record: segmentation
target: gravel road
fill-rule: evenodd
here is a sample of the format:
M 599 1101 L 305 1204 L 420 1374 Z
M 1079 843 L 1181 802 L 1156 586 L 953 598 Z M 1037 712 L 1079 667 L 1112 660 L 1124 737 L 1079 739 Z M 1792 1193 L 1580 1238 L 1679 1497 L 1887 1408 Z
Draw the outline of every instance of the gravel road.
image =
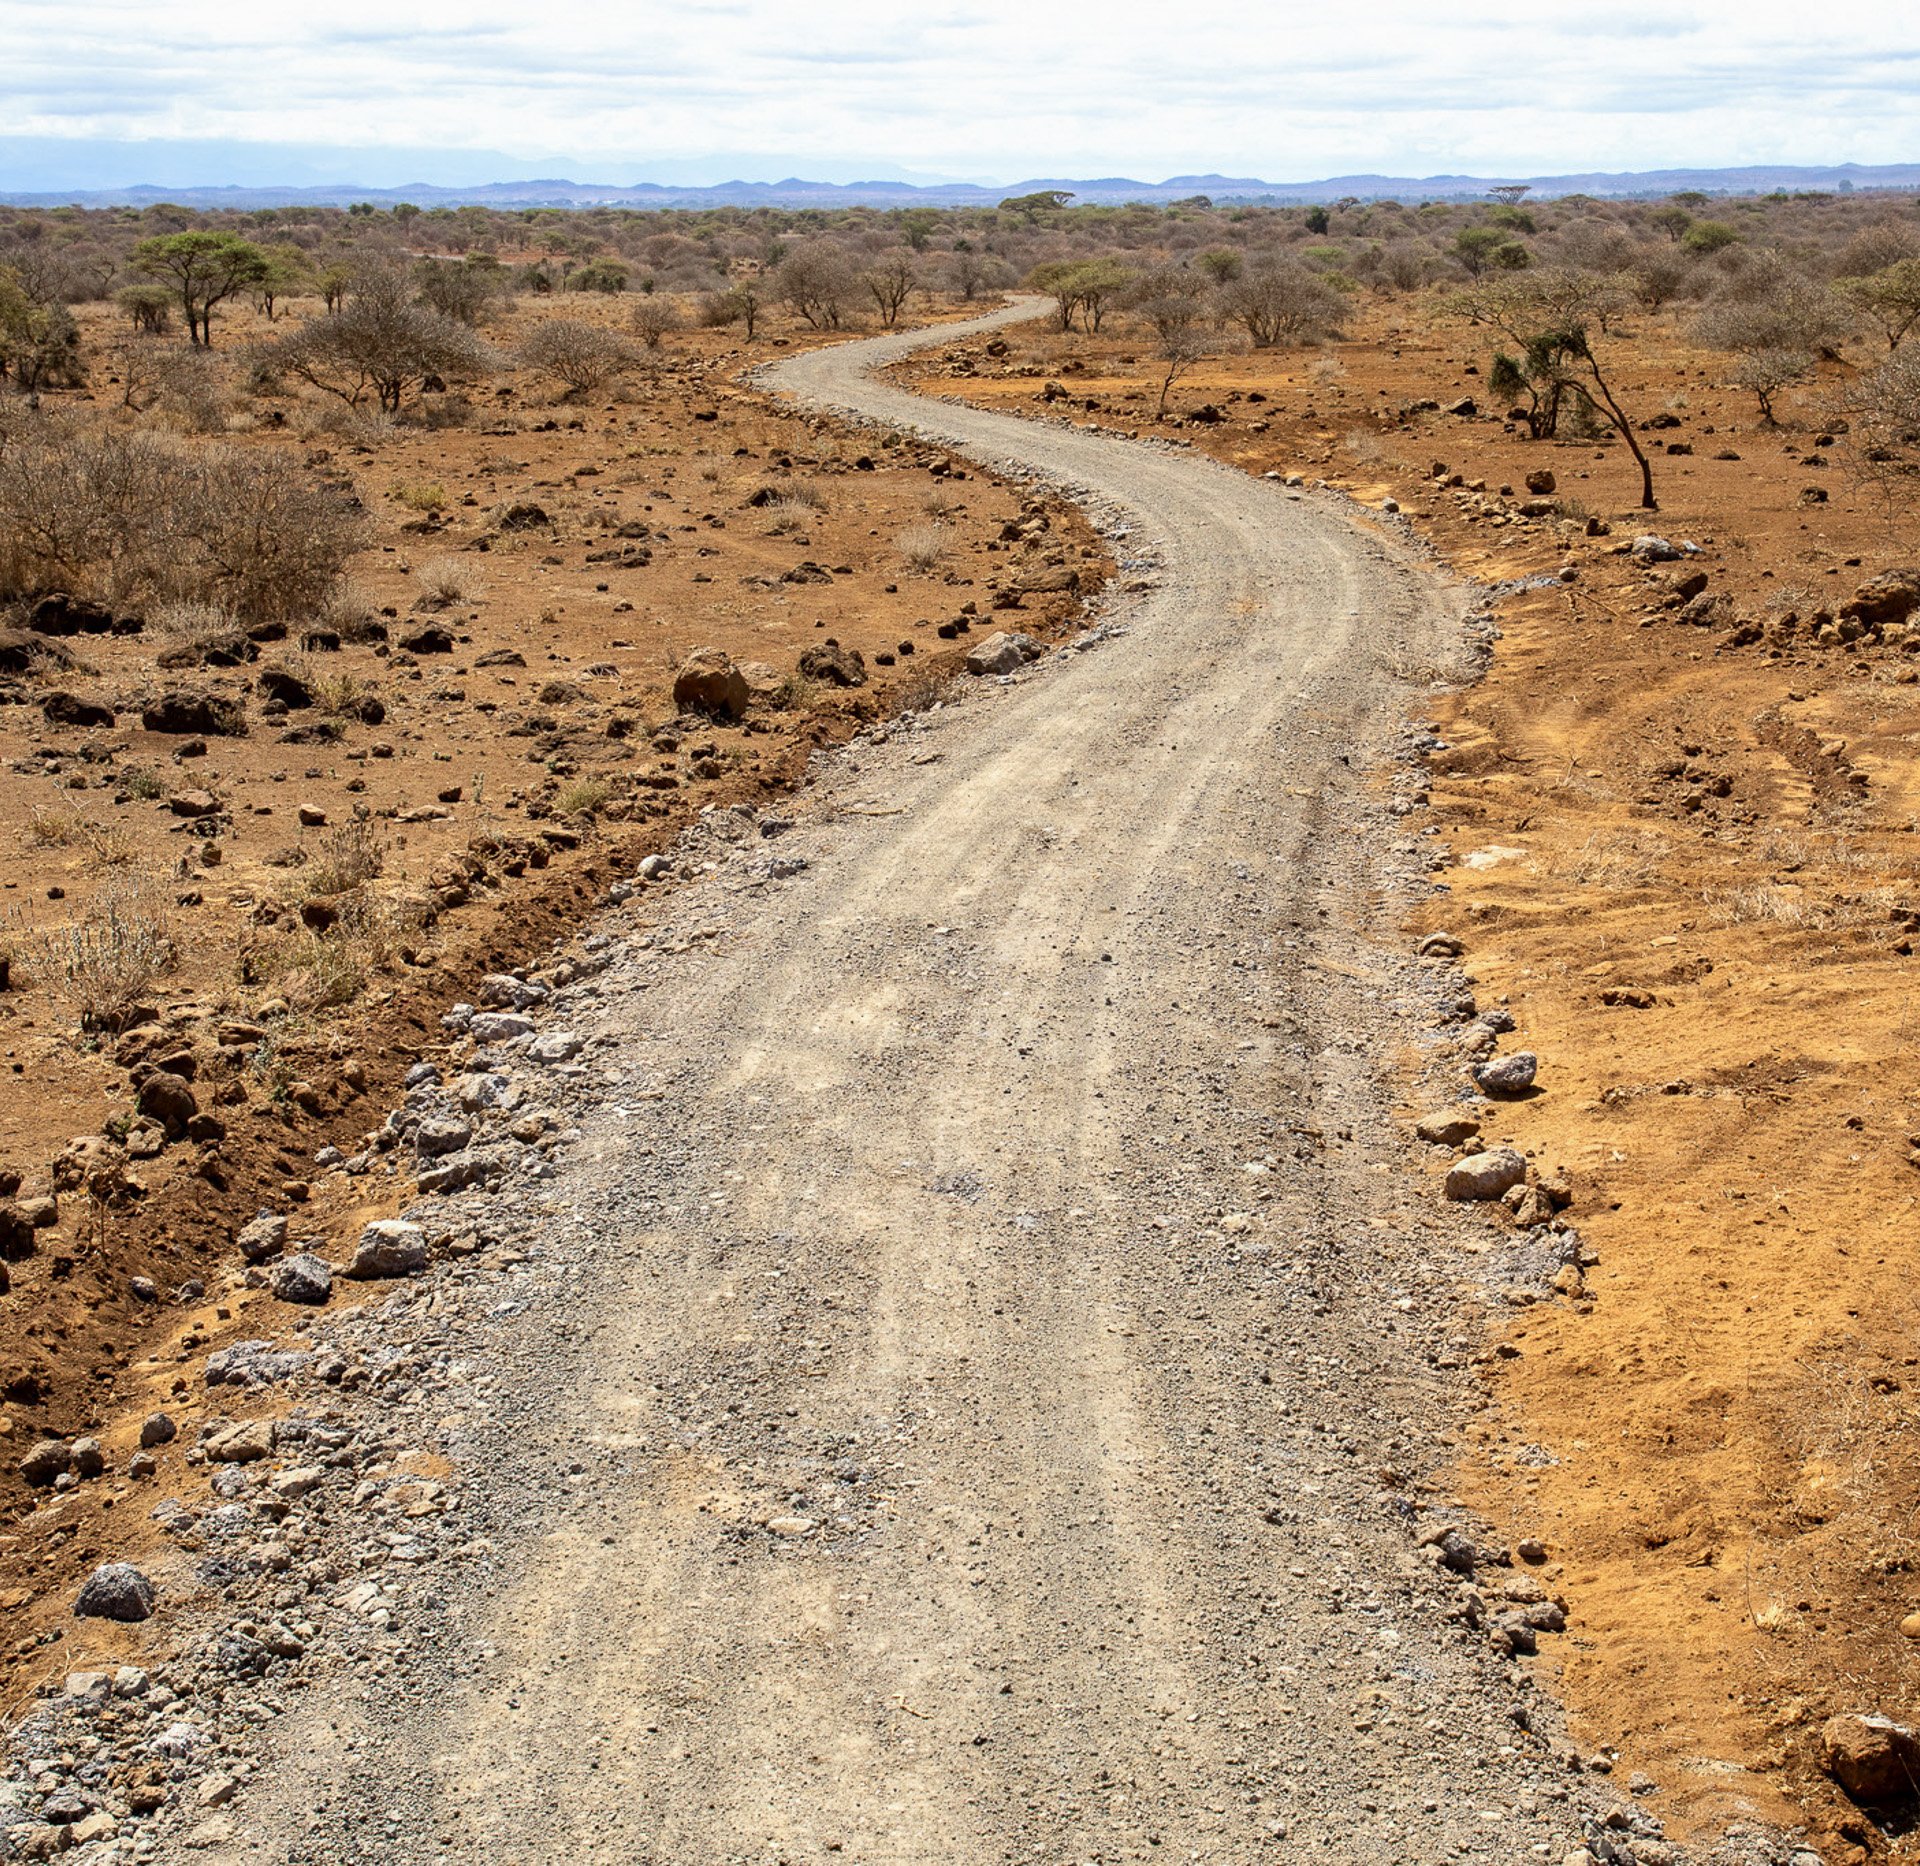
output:
M 581 1132 L 547 1179 L 441 1202 L 492 1242 L 453 1283 L 397 1298 L 381 1326 L 437 1373 L 408 1405 L 466 1499 L 459 1555 L 407 1577 L 384 1656 L 319 1681 L 277 1727 L 232 1831 L 197 1835 L 199 1859 L 1054 1866 L 1070 1861 L 1558 1861 L 1595 1836 L 1601 1784 L 1569 1767 L 1550 1704 L 1459 1604 L 1460 1581 L 1418 1537 L 1449 1522 L 1433 1478 L 1478 1322 L 1460 1300 L 1458 1242 L 1386 1113 L 1395 1056 L 1432 1035 L 1442 980 L 1407 960 L 1398 921 L 1425 885 L 1421 846 L 1387 804 L 1415 784 L 1404 669 L 1458 642 L 1462 598 L 1347 507 L 1166 449 L 929 402 L 867 375 L 952 328 L 813 351 L 767 373 L 767 388 L 921 433 L 1068 488 L 1114 536 L 1124 584 L 1089 639 L 825 759 L 788 832 L 609 915 L 608 965 L 564 1005 L 584 1050 L 563 1072 Z

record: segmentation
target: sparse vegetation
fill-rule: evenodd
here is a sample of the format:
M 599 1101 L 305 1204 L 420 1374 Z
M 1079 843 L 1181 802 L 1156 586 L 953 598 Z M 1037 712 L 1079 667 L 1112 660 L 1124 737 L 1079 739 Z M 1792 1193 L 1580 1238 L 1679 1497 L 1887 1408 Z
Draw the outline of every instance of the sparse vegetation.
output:
M 158 883 L 148 877 L 135 875 L 108 882 L 90 897 L 74 920 L 39 935 L 34 955 L 36 970 L 49 981 L 59 980 L 67 989 L 80 1025 L 84 1030 L 116 1032 L 126 1027 L 177 963 L 178 949 Z
M 918 574 L 929 574 L 938 567 L 947 549 L 951 535 L 945 526 L 937 523 L 922 523 L 906 527 L 895 538 L 895 548 L 908 568 Z
M 517 354 L 520 363 L 560 380 L 571 395 L 595 394 L 635 360 L 630 346 L 616 333 L 599 324 L 569 318 L 543 319 L 520 344 Z
M 440 610 L 472 604 L 482 600 L 486 592 L 485 581 L 471 563 L 454 556 L 439 556 L 422 565 L 416 574 L 419 607 L 429 610 Z

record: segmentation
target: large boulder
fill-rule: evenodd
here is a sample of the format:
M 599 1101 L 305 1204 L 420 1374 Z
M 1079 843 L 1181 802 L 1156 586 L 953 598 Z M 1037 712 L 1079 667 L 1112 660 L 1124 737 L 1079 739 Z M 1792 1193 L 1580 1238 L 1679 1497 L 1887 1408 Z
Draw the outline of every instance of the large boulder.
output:
M 679 709 L 725 718 L 739 718 L 746 710 L 752 697 L 748 683 L 729 655 L 719 648 L 700 648 L 689 655 L 675 675 L 673 701 Z
M 1856 619 L 1869 627 L 1904 622 L 1920 605 L 1920 568 L 1907 567 L 1891 569 L 1864 581 L 1839 611 L 1841 617 Z
M 1503 1147 L 1469 1155 L 1456 1162 L 1447 1173 L 1444 1185 L 1445 1196 L 1451 1200 L 1473 1202 L 1498 1200 L 1511 1188 L 1524 1182 L 1527 1167 L 1523 1156 L 1513 1149 Z
M 142 724 L 147 731 L 177 736 L 246 736 L 247 726 L 244 707 L 236 700 L 206 691 L 175 689 L 164 693 L 142 710 Z
M 1920 1731 L 1882 1715 L 1835 1715 L 1822 1726 L 1819 1742 L 1820 1766 L 1856 1801 L 1871 1806 L 1885 1806 L 1920 1799 Z
M 1024 634 L 996 632 L 968 649 L 965 663 L 969 672 L 978 675 L 1005 675 L 1016 671 L 1042 652 L 1040 645 Z
M 808 648 L 799 658 L 799 671 L 804 677 L 843 687 L 855 687 L 865 684 L 867 676 L 864 659 L 858 650 L 845 647 L 834 640 Z
M 358 1279 L 394 1278 L 416 1274 L 427 1268 L 428 1252 L 425 1235 L 420 1226 L 399 1220 L 384 1220 L 371 1223 L 364 1230 L 344 1271 L 347 1276 Z
M 124 1622 L 142 1622 L 153 1614 L 156 1598 L 156 1587 L 147 1576 L 130 1563 L 118 1562 L 97 1567 L 83 1585 L 76 1600 L 75 1612 L 78 1617 L 98 1617 Z

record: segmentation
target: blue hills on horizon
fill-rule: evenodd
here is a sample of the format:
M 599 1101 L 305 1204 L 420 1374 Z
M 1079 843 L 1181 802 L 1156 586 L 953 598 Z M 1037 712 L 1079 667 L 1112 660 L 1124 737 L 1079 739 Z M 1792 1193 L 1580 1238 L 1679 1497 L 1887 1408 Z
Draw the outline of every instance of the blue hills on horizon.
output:
M 822 163 L 840 177 L 708 182 L 689 178 L 736 161 L 745 172 L 773 167 L 774 158 L 743 156 L 647 163 L 654 178 L 630 182 L 578 182 L 561 175 L 527 176 L 528 163 L 497 151 L 353 150 L 306 145 L 65 140 L 39 137 L 0 137 L 0 202 L 23 206 L 138 206 L 164 200 L 192 207 L 247 208 L 294 205 L 393 204 L 657 208 L 990 206 L 1009 196 L 1060 189 L 1087 205 L 1164 204 L 1199 194 L 1233 203 L 1310 204 L 1347 198 L 1432 200 L 1478 198 L 1497 185 L 1526 183 L 1535 195 L 1658 196 L 1692 189 L 1715 195 L 1791 192 L 1920 191 L 1920 164 L 1771 165 L 1499 176 L 1448 173 L 1416 177 L 1363 172 L 1289 183 L 1213 173 L 1177 175 L 1155 183 L 1123 176 L 1030 179 L 1000 186 L 921 175 L 885 163 Z

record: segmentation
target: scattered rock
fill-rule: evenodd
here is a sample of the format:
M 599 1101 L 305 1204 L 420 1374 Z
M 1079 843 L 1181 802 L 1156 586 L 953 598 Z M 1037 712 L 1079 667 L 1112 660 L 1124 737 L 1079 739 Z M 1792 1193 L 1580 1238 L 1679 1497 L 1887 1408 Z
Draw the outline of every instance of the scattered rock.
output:
M 241 737 L 248 733 L 244 707 L 238 701 L 209 692 L 174 690 L 165 693 L 142 710 L 142 724 L 147 731 L 177 736 L 200 736 Z
M 867 676 L 864 659 L 858 650 L 844 647 L 835 641 L 807 648 L 799 658 L 799 672 L 805 677 L 845 688 L 859 687 L 865 684 Z
M 680 666 L 673 684 L 673 701 L 679 709 L 725 718 L 737 718 L 746 712 L 752 696 L 746 679 L 728 654 L 717 648 L 697 648 Z
M 276 1349 L 271 1341 L 248 1340 L 229 1345 L 209 1356 L 204 1374 L 209 1388 L 225 1384 L 247 1388 L 274 1383 L 294 1376 L 308 1364 L 311 1356 L 303 1351 Z
M 1480 1121 L 1468 1115 L 1455 1112 L 1439 1112 L 1422 1117 L 1416 1122 L 1415 1131 L 1419 1138 L 1432 1144 L 1455 1147 L 1476 1136 L 1480 1130 Z
M 1822 1768 L 1855 1800 L 1870 1806 L 1884 1806 L 1914 1800 L 1920 1777 L 1920 1732 L 1882 1715 L 1834 1715 L 1820 1730 L 1819 1755 Z
M 1512 1187 L 1525 1181 L 1526 1161 L 1516 1150 L 1502 1147 L 1467 1156 L 1455 1163 L 1445 1176 L 1444 1189 L 1446 1198 L 1464 1202 L 1498 1200 Z
M 41 702 L 42 716 L 51 724 L 83 729 L 112 727 L 116 717 L 112 707 L 62 690 L 49 693 Z
M 140 1430 L 139 1441 L 141 1448 L 146 1449 L 171 1442 L 177 1435 L 177 1425 L 170 1415 L 162 1411 L 157 1411 L 145 1417 Z
M 1474 1080 L 1483 1092 L 1491 1096 L 1508 1097 L 1523 1094 L 1534 1085 L 1537 1069 L 1537 1058 L 1532 1052 L 1520 1051 L 1486 1060 L 1474 1070 Z
M 288 1224 L 285 1216 L 263 1212 L 243 1226 L 236 1238 L 236 1244 L 247 1263 L 262 1263 L 276 1257 L 284 1247 L 288 1233 Z
M 42 1439 L 33 1445 L 17 1466 L 20 1475 L 28 1484 L 38 1487 L 48 1485 L 68 1471 L 72 1460 L 71 1448 L 64 1440 Z
M 413 1275 L 425 1269 L 428 1259 L 425 1235 L 420 1226 L 401 1220 L 383 1220 L 371 1223 L 364 1229 L 344 1274 L 354 1279 L 382 1279 Z
M 1840 617 L 1856 620 L 1869 627 L 1882 626 L 1903 622 L 1920 606 L 1920 568 L 1897 568 L 1881 573 L 1859 585 L 1853 597 L 1840 608 Z
M 166 1071 L 156 1071 L 140 1084 L 136 1105 L 141 1114 L 158 1123 L 174 1138 L 184 1133 L 188 1122 L 199 1110 L 197 1099 L 192 1088 L 184 1078 Z
M 506 1042 L 533 1035 L 535 1025 L 530 1018 L 516 1013 L 489 1012 L 473 1015 L 468 1028 L 476 1043 L 486 1045 Z
M 275 1441 L 273 1423 L 267 1420 L 232 1421 L 216 1427 L 204 1440 L 202 1448 L 210 1462 L 240 1464 L 258 1461 L 270 1455 Z
M 106 1563 L 95 1569 L 81 1588 L 75 1603 L 75 1616 L 104 1618 L 124 1622 L 143 1622 L 153 1614 L 157 1591 L 151 1580 L 131 1563 Z
M 331 1294 L 332 1270 L 324 1259 L 312 1252 L 301 1252 L 276 1264 L 269 1275 L 269 1289 L 276 1298 L 283 1301 L 315 1306 L 326 1303 Z
M 422 1121 L 414 1136 L 416 1155 L 425 1158 L 432 1158 L 466 1149 L 472 1140 L 473 1130 L 469 1122 L 450 1116 L 434 1116 Z
M 1039 656 L 1042 651 L 1039 644 L 1026 635 L 997 632 L 969 647 L 966 658 L 966 668 L 972 674 L 1002 676 L 1012 673 Z

